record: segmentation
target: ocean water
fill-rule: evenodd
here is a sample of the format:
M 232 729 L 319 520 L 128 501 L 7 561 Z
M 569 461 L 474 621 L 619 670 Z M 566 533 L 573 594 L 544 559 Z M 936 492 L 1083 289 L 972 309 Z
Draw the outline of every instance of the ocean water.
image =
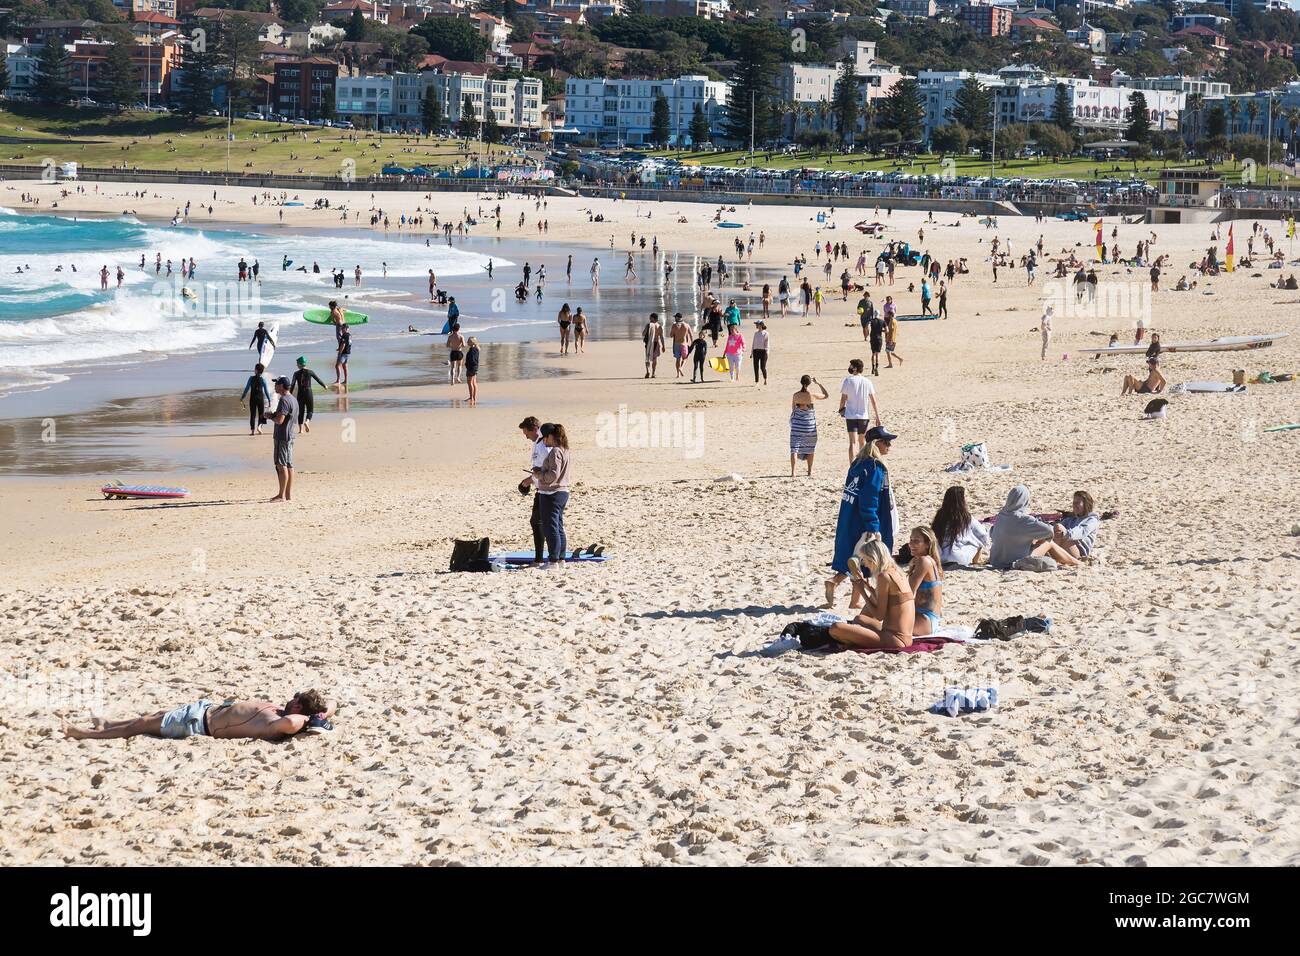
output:
M 366 235 L 302 235 L 145 224 L 131 217 L 103 219 L 24 215 L 0 208 L 0 389 L 48 384 L 65 379 L 70 369 L 99 363 L 150 360 L 162 355 L 241 347 L 258 322 L 301 325 L 301 312 L 347 292 L 350 307 L 396 314 L 409 309 L 430 267 L 442 278 L 481 275 L 488 256 L 409 236 L 399 239 Z M 261 285 L 236 282 L 239 258 L 260 262 Z M 196 278 L 182 282 L 178 275 L 182 257 L 196 259 Z M 334 289 L 329 273 L 332 268 L 344 268 L 348 282 L 342 293 Z M 155 255 L 173 262 L 174 277 L 155 274 Z M 353 288 L 353 267 L 362 266 L 365 286 Z M 100 290 L 99 271 L 108 266 L 110 289 Z M 299 266 L 310 268 L 315 261 L 322 273 L 296 271 Z M 119 265 L 125 273 L 120 289 L 115 279 Z M 281 269 L 285 256 L 293 260 L 290 270 Z M 497 257 L 498 267 L 512 264 Z M 181 295 L 185 285 L 194 295 Z

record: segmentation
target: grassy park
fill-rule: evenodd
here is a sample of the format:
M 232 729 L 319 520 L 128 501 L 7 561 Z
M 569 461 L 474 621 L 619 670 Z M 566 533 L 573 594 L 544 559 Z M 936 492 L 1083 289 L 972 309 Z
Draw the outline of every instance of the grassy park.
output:
M 1187 161 L 1178 162 L 1153 159 L 1133 161 L 1124 159 L 1097 160 L 1083 157 L 998 159 L 993 173 L 988 159 L 973 155 L 951 157 L 955 164 L 954 174 L 960 176 L 990 176 L 1049 179 L 1135 178 L 1154 183 L 1163 168 L 1187 166 Z M 803 151 L 790 155 L 757 151 L 755 155 L 755 168 L 784 170 L 805 168 L 855 172 L 864 171 L 899 172 L 917 175 L 940 174 L 942 157 L 936 154 L 926 154 L 905 158 L 857 153 L 832 153 Z M 680 160 L 683 164 L 743 167 L 749 163 L 748 151 L 702 152 L 664 150 L 649 152 L 652 156 Z M 1230 182 L 1241 182 L 1241 163 L 1228 161 L 1214 167 Z M 1271 177 L 1274 184 L 1300 185 L 1300 179 L 1275 169 Z
M 192 122 L 177 114 L 136 112 L 111 113 L 93 110 L 63 110 L 56 114 L 17 105 L 0 111 L 0 164 L 40 165 L 47 157 L 57 163 L 75 162 L 90 167 L 125 166 L 142 169 L 223 172 L 227 169 L 227 125 L 225 117 L 199 117 Z M 509 148 L 445 138 L 372 133 L 240 119 L 232 120 L 228 170 L 232 173 L 269 173 L 335 176 L 352 160 L 357 178 L 380 172 L 385 164 L 450 168 L 472 165 L 479 156 L 501 162 L 514 151 Z

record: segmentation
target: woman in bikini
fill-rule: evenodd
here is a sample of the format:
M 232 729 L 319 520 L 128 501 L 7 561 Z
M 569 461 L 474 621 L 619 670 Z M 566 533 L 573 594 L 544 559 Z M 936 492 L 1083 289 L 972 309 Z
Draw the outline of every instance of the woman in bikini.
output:
M 912 529 L 909 540 L 909 548 L 912 558 L 908 568 L 908 581 L 915 598 L 916 617 L 913 635 L 920 636 L 932 634 L 940 626 L 943 603 L 944 580 L 937 537 L 930 527 L 920 526 Z
M 560 330 L 561 355 L 567 354 L 569 350 L 570 327 L 572 319 L 569 303 L 564 303 L 559 311 L 557 319 Z
M 576 353 L 582 353 L 584 350 L 584 344 L 587 337 L 587 320 L 580 306 L 573 315 L 573 323 L 574 345 Z
M 860 545 L 854 558 L 849 559 L 850 572 L 861 587 L 865 585 L 864 568 L 869 571 L 872 585 L 871 600 L 867 608 L 851 622 L 834 623 L 829 629 L 829 636 L 839 643 L 850 647 L 869 648 L 903 648 L 911 645 L 916 619 L 915 599 L 908 580 L 896 563 L 887 546 L 876 536 Z

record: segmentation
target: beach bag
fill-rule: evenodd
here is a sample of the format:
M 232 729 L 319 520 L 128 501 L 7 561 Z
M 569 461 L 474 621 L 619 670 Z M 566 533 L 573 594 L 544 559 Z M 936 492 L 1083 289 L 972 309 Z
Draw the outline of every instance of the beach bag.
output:
M 963 445 L 961 451 L 961 470 L 982 470 L 988 467 L 989 461 L 986 444 L 982 442 Z
M 1058 564 L 1053 558 L 1046 556 L 1027 556 L 1016 561 L 1012 566 L 1013 570 L 1021 571 L 1044 572 L 1053 571 L 1058 568 Z
M 492 570 L 489 560 L 490 544 L 490 538 L 485 538 L 465 540 L 457 539 L 454 543 L 453 550 L 450 561 L 450 572 L 484 571 Z

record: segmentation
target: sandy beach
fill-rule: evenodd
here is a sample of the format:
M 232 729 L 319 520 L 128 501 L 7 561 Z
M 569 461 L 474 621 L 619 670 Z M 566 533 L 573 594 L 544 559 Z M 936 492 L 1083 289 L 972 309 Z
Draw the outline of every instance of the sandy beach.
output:
M 873 378 L 884 423 L 899 436 L 888 462 L 904 530 L 930 522 L 947 487 L 963 484 L 977 516 L 996 513 L 1013 483 L 1030 487 L 1034 510 L 1058 510 L 1081 488 L 1106 512 L 1094 561 L 1052 573 L 951 571 L 944 618 L 960 625 L 1018 613 L 1050 615 L 1052 631 L 921 654 L 756 654 L 820 603 L 849 454 L 835 396 L 849 359 L 869 357 L 855 314 L 836 289 L 819 316 L 773 316 L 769 385 L 674 382 L 671 356 L 645 380 L 639 339 L 595 338 L 584 354 L 560 356 L 554 327 L 519 348 L 544 375 L 491 381 L 476 408 L 460 404 L 465 386 L 395 384 L 393 400 L 454 399 L 445 407 L 345 409 L 321 397 L 314 431 L 298 440 L 294 501 L 275 505 L 270 438 L 250 439 L 234 404 L 228 425 L 185 438 L 221 467 L 139 476 L 191 490 L 183 502 L 105 502 L 89 474 L 0 481 L 0 666 L 1 860 L 13 864 L 575 864 L 1294 864 L 1300 861 L 1295 657 L 1300 648 L 1299 432 L 1263 429 L 1300 420 L 1300 385 L 1252 383 L 1244 394 L 1174 396 L 1164 421 L 1141 421 L 1147 396 L 1119 396 L 1122 376 L 1143 372 L 1142 356 L 1085 357 L 1114 331 L 1131 342 L 1134 315 L 1058 316 L 1046 361 L 1036 332 L 1045 299 L 1062 304 L 1060 279 L 987 266 L 991 239 L 1092 260 L 1093 224 L 1002 218 L 994 230 L 957 215 L 894 211 L 884 235 L 970 265 L 949 291 L 950 320 L 901 323 L 898 366 Z M 873 260 L 883 243 L 852 230 L 872 210 L 838 209 L 826 231 L 809 208 L 737 208 L 744 230 L 715 229 L 712 206 L 550 198 L 545 214 L 517 198 L 501 200 L 505 235 L 536 241 L 536 217 L 549 219 L 545 241 L 585 247 L 602 258 L 602 288 L 619 285 L 630 232 L 654 237 L 670 255 L 732 258 L 734 234 L 765 233 L 752 261 L 755 287 L 778 281 L 801 251 L 819 282 L 814 242 L 844 241 Z M 1290 336 L 1261 351 L 1169 353 L 1161 366 L 1170 383 L 1300 371 L 1300 293 L 1270 288 L 1280 271 L 1250 267 L 1166 292 L 1210 244 L 1210 225 L 1152 226 L 1106 222 L 1125 256 L 1157 230 L 1152 252 L 1171 256 L 1146 322 L 1168 342 L 1285 331 Z M 447 574 L 454 539 L 488 536 L 503 549 L 529 548 L 528 503 L 515 488 L 530 453 L 516 425 L 528 414 L 565 424 L 573 441 L 574 487 L 565 520 L 571 545 L 606 544 L 609 563 L 494 574 Z M 279 743 L 222 739 L 74 741 L 61 736 L 58 717 L 132 716 L 206 698 L 289 696 L 311 686 L 339 699 L 334 734 Z M 0 205 L 20 211 L 171 217 L 177 206 L 211 200 L 212 188 L 112 185 L 61 199 L 53 184 L 2 183 Z M 210 221 L 287 231 L 334 227 L 338 213 L 297 207 L 252 206 L 250 190 L 221 187 Z M 789 478 L 789 398 L 806 372 L 827 386 L 813 477 Z M 651 448 L 610 423 L 658 411 L 689 423 L 691 441 Z M 374 205 L 396 214 L 420 206 L 455 219 L 481 202 L 471 194 L 375 194 Z M 926 712 L 948 686 L 998 686 L 997 708 L 955 719 Z M 1144 304 L 1147 270 L 1097 264 L 1102 289 Z M 547 303 L 592 301 L 586 261 L 575 259 L 572 289 L 551 261 Z M 1008 472 L 949 474 L 965 443 L 979 440 Z M 919 312 L 915 267 L 871 294 Z M 759 310 L 753 296 L 741 300 L 748 338 Z M 1285 225 L 1266 223 L 1291 260 Z M 1239 257 L 1252 223 L 1234 223 Z

